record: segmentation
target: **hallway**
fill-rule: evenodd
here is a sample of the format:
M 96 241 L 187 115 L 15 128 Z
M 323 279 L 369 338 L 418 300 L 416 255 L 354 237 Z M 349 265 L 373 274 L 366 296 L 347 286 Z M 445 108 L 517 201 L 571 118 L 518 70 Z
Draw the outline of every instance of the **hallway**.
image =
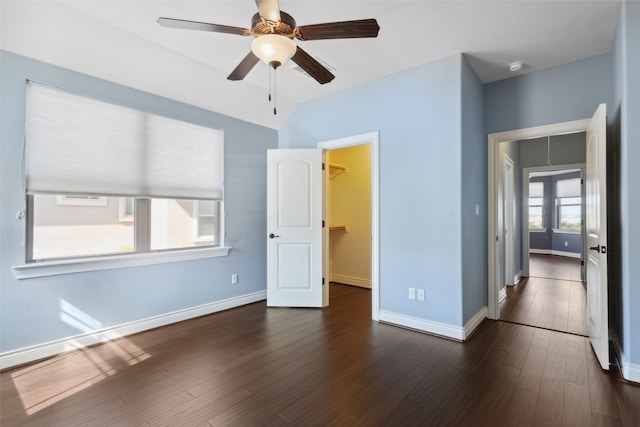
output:
M 530 254 L 530 277 L 524 279 L 515 287 L 508 287 L 506 299 L 500 304 L 500 316 L 501 320 L 585 336 L 588 335 L 587 324 L 586 287 L 580 280 L 580 260 L 556 256 Z

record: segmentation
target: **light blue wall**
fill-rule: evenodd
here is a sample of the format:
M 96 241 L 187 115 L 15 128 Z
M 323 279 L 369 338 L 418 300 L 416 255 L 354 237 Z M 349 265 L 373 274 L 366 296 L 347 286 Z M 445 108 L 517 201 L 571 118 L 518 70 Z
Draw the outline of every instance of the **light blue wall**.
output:
M 590 118 L 600 103 L 611 103 L 613 87 L 613 64 L 611 54 L 605 54 L 565 65 L 520 76 L 485 85 L 485 131 L 491 133 L 575 120 Z
M 487 141 L 484 130 L 483 115 L 483 85 L 464 57 L 462 58 L 461 81 L 462 98 L 461 127 L 462 136 L 461 143 L 462 150 L 461 155 L 461 217 L 462 221 L 461 244 L 462 252 L 463 320 L 464 324 L 469 320 L 484 306 L 488 305 L 487 288 L 488 261 L 487 248 L 487 175 L 486 171 L 487 157 Z M 476 216 L 476 205 L 479 211 Z
M 620 159 L 620 222 L 618 226 L 621 233 L 621 285 L 620 289 L 621 321 L 618 332 L 621 338 L 624 357 L 640 371 L 640 311 L 637 306 L 640 299 L 640 227 L 640 173 L 640 123 L 638 119 L 640 115 L 640 69 L 640 2 L 623 2 L 614 46 L 615 84 L 613 111 L 618 113 L 618 123 Z
M 266 149 L 278 146 L 276 131 L 43 63 L 0 50 L 1 76 L 0 177 L 1 181 L 0 216 L 1 251 L 0 256 L 0 321 L 1 325 L 0 352 L 71 336 L 84 332 L 61 320 L 60 304 L 65 300 L 105 327 L 112 326 L 255 292 L 266 290 L 266 251 L 264 237 L 266 233 Z M 16 219 L 16 214 L 23 209 L 24 198 L 20 171 L 25 109 L 25 83 L 28 78 L 37 81 L 91 96 L 187 120 L 214 128 L 223 128 L 225 132 L 225 193 L 227 245 L 234 247 L 228 257 L 68 275 L 17 281 L 11 266 L 24 264 L 24 221 Z M 239 273 L 239 284 L 231 286 L 231 273 Z
M 483 136 L 470 136 L 461 130 L 461 68 L 464 60 L 461 54 L 371 82 L 303 104 L 295 112 L 279 132 L 280 148 L 315 147 L 318 142 L 376 131 L 380 132 L 380 305 L 382 310 L 458 326 L 463 324 L 462 304 L 461 199 L 461 145 L 462 133 L 470 140 Z M 425 288 L 426 302 L 408 300 L 408 287 Z M 477 107 L 477 95 L 469 95 L 467 109 L 472 113 Z M 467 130 L 480 130 L 480 126 L 473 124 Z M 466 85 L 475 86 L 474 82 L 467 77 Z M 482 271 L 476 275 L 482 281 Z

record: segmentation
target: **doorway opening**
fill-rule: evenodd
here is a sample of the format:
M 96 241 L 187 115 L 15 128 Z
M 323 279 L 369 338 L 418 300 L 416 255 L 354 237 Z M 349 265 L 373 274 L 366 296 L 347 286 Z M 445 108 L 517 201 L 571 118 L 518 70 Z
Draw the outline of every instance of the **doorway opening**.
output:
M 562 280 L 585 281 L 584 259 L 585 251 L 585 239 L 584 164 L 579 164 L 523 168 L 523 206 L 528 206 L 528 209 L 523 209 L 522 249 L 523 253 L 522 266 L 523 276 L 541 277 Z
M 522 172 L 522 212 L 523 216 L 522 243 L 522 268 L 524 279 L 517 289 L 508 289 L 505 301 L 500 304 L 500 319 L 517 323 L 584 336 L 588 336 L 587 323 L 587 298 L 583 272 L 584 246 L 584 163 L 571 165 L 541 166 L 524 168 Z M 575 144 L 571 147 L 577 161 L 584 161 L 586 140 L 583 132 L 566 136 L 575 140 Z
M 586 291 L 582 276 L 584 205 L 584 165 L 586 153 L 586 135 L 583 131 L 561 135 L 552 135 L 525 140 L 501 142 L 499 146 L 500 170 L 498 200 L 499 301 L 500 319 L 516 323 L 587 336 Z
M 373 320 L 379 320 L 379 207 L 378 133 L 375 132 L 318 143 L 318 147 L 324 150 L 325 175 L 324 192 L 324 217 L 328 222 L 328 226 L 324 228 L 323 245 L 323 269 L 329 282 L 334 282 L 371 289 L 371 316 Z M 325 286 L 325 292 L 329 292 L 329 286 Z
M 553 153 L 554 145 L 546 144 L 546 151 L 536 154 L 531 150 L 539 139 L 546 141 L 549 136 L 560 136 L 583 135 L 589 124 L 588 119 L 492 134 L 489 137 L 488 156 L 489 181 L 488 202 L 489 224 L 489 262 L 488 317 L 494 319 L 500 319 L 500 301 L 506 295 L 501 284 L 508 281 L 507 271 L 514 273 L 512 281 L 516 284 L 521 277 L 529 277 L 529 246 L 530 242 L 529 229 L 529 220 L 530 205 L 528 180 L 523 176 L 531 172 L 556 171 L 562 169 L 580 169 L 585 167 L 583 162 L 576 164 L 554 160 L 559 158 L 559 152 L 554 159 Z M 515 245 L 512 258 L 512 265 L 506 267 L 503 263 L 505 259 L 504 212 L 505 190 L 508 186 L 505 182 L 505 156 L 514 162 L 514 170 L 523 172 L 515 177 L 514 191 L 522 194 L 515 194 L 514 199 L 520 200 L 515 209 L 516 229 L 520 228 L 523 233 L 512 233 L 521 243 Z M 540 157 L 541 165 L 535 167 L 525 162 L 535 158 Z M 580 252 L 584 252 L 584 244 L 582 242 Z M 584 136 L 581 145 L 584 147 Z
M 586 309 L 587 326 L 586 331 L 602 369 L 609 369 L 609 343 L 607 293 L 607 217 L 606 202 L 607 198 L 606 137 L 606 104 L 600 104 L 590 119 L 580 120 L 490 134 L 488 141 L 488 317 L 497 320 L 501 318 L 499 297 L 500 289 L 499 273 L 500 269 L 499 198 L 502 173 L 500 151 L 501 145 L 540 138 L 546 138 L 550 135 L 569 135 L 585 132 L 586 139 L 585 150 L 585 189 L 584 194 L 585 218 L 582 253 L 587 266 L 586 283 L 586 295 L 589 299 Z M 551 165 L 549 148 L 547 154 L 547 165 Z

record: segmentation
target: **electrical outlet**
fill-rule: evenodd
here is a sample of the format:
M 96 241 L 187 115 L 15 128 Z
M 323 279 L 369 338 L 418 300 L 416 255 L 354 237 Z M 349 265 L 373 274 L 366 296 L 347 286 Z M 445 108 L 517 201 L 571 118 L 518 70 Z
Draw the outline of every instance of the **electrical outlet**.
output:
M 417 289 L 417 299 L 420 301 L 424 301 L 425 299 L 425 293 L 424 289 Z
M 564 244 L 565 247 L 569 246 L 568 245 L 568 241 L 565 241 Z
M 231 283 L 233 284 L 237 284 L 238 282 L 238 274 L 234 273 L 233 275 L 232 273 L 231 279 Z
M 415 288 L 409 288 L 409 299 L 414 300 L 416 299 L 416 295 Z

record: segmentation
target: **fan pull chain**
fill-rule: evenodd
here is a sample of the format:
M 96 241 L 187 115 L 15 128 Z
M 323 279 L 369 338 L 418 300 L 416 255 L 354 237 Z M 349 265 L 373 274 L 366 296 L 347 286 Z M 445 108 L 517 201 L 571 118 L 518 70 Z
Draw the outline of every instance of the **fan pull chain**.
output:
M 273 99 L 274 107 L 273 111 L 275 116 L 277 113 L 277 108 L 276 110 L 277 105 L 276 98 L 276 83 L 277 77 L 276 70 L 274 67 L 273 90 Z
M 268 100 L 270 103 L 272 98 L 271 93 L 271 85 L 272 77 L 271 73 L 272 67 L 270 66 L 268 67 L 269 73 L 269 87 Z

